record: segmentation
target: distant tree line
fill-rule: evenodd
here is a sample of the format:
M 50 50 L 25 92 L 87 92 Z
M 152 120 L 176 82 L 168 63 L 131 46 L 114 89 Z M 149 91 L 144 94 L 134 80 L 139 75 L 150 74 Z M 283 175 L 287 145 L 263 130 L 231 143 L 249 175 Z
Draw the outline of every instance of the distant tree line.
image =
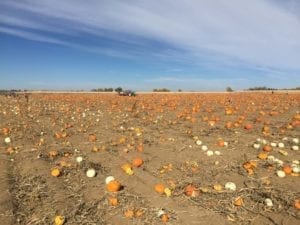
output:
M 99 88 L 95 89 L 91 89 L 92 92 L 112 92 L 115 90 L 112 88 Z
M 269 91 L 268 90 L 272 91 L 277 90 L 300 90 L 300 87 L 292 88 L 284 88 L 282 89 L 270 88 L 264 86 L 260 87 L 253 87 L 246 90 L 253 91 L 261 90 L 265 90 Z
M 274 88 L 270 88 L 263 86 L 260 86 L 256 87 L 252 87 L 246 90 L 252 91 L 261 90 L 277 90 Z
M 153 92 L 170 92 L 170 90 L 166 88 L 162 88 L 158 89 L 153 89 Z
M 19 90 L 15 89 L 12 89 L 8 90 L 4 89 L 0 89 L 0 95 L 9 96 L 16 96 L 17 91 L 18 92 L 22 92 L 24 90 L 18 89 Z M 24 91 L 26 91 L 25 89 Z
M 114 91 L 119 93 L 123 91 L 123 88 L 122 87 L 118 87 L 114 89 L 112 88 L 103 88 L 91 89 L 92 92 L 113 92 Z
M 14 92 L 21 92 L 24 90 L 18 89 L 0 89 L 0 93 Z M 24 91 L 26 91 L 25 89 Z
M 292 88 L 286 89 L 288 88 L 280 89 L 281 90 L 300 90 L 300 87 L 295 87 L 297 88 Z

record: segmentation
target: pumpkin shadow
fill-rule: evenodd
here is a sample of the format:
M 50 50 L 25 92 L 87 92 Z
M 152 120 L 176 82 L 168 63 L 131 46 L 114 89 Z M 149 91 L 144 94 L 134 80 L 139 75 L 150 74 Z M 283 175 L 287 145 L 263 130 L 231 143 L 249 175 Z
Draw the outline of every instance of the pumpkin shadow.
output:
M 120 191 L 121 191 L 125 190 L 125 186 L 123 185 L 122 184 L 119 190 Z

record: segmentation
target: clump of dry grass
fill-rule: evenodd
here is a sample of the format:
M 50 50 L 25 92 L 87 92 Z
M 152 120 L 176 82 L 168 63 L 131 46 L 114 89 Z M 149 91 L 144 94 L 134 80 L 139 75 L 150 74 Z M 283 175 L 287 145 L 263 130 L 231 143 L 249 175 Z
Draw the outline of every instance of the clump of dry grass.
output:
M 261 179 L 252 179 L 251 182 L 245 182 L 246 187 L 234 192 L 226 191 L 226 190 L 218 192 L 212 189 L 206 190 L 206 192 L 202 192 L 198 197 L 189 198 L 189 201 L 196 205 L 224 216 L 229 220 L 237 222 L 240 224 L 251 224 L 255 218 L 260 217 L 268 219 L 272 224 L 276 224 L 274 220 L 267 213 L 278 213 L 290 216 L 300 220 L 300 214 L 293 206 L 294 199 L 299 198 L 300 194 L 299 192 L 292 192 L 270 186 L 266 186 L 263 184 Z M 182 201 L 188 197 L 184 196 L 184 189 L 188 183 L 184 181 L 178 185 L 174 191 L 174 195 Z M 234 200 L 239 197 L 243 198 L 244 205 L 238 207 L 233 204 Z M 272 199 L 274 206 L 268 208 L 264 202 L 266 198 Z M 200 188 L 202 186 L 200 183 L 195 185 Z

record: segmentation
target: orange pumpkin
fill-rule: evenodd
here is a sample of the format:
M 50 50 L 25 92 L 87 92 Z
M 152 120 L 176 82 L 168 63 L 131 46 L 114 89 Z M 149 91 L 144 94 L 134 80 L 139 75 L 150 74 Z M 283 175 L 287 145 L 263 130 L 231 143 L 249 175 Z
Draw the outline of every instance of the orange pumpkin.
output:
M 272 147 L 269 145 L 265 145 L 263 148 L 263 150 L 267 152 L 271 152 L 272 151 Z
M 296 114 L 295 114 L 293 118 L 295 120 L 300 120 L 300 113 Z
M 119 181 L 115 180 L 111 181 L 106 185 L 107 190 L 110 192 L 116 192 L 120 190 L 121 189 L 121 185 Z
M 220 147 L 224 147 L 225 145 L 225 144 L 224 140 L 218 140 L 217 145 Z
M 9 128 L 5 127 L 1 129 L 3 130 L 2 131 L 4 135 L 6 135 L 10 132 Z
M 164 194 L 165 186 L 162 184 L 156 184 L 154 187 L 155 191 L 161 194 Z
M 232 122 L 228 121 L 230 122 L 226 122 L 225 127 L 228 129 L 232 128 L 233 125 Z
M 133 160 L 133 164 L 132 162 L 133 166 L 138 167 L 140 167 L 143 163 L 143 159 L 141 158 L 134 158 Z
M 55 137 L 58 139 L 62 138 L 62 136 L 61 132 L 55 132 Z
M 296 199 L 294 203 L 295 208 L 299 210 L 300 210 L 300 199 Z
M 244 129 L 249 130 L 253 128 L 253 125 L 251 124 L 246 124 L 244 127 Z
M 161 218 L 162 222 L 167 223 L 169 220 L 169 216 L 167 214 L 163 214 Z
M 291 174 L 292 172 L 292 167 L 288 165 L 287 165 L 283 167 L 283 171 L 287 174 Z

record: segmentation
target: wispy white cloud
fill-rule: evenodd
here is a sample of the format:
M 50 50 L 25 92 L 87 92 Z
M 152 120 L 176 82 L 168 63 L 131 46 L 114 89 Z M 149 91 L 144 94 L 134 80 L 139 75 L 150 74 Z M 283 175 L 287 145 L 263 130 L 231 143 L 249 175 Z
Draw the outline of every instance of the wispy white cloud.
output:
M 25 28 L 34 28 L 54 32 L 54 28 L 65 31 L 71 35 L 84 35 L 89 34 L 120 41 L 136 47 L 140 47 L 137 51 L 121 52 L 125 49 L 108 48 L 99 46 L 90 46 L 72 42 L 67 42 L 58 38 L 46 37 L 41 37 L 34 33 L 30 36 L 29 31 L 13 31 L 3 27 L 0 31 L 14 35 L 38 41 L 49 38 L 49 42 L 96 52 L 103 54 L 109 54 L 122 57 L 136 56 L 143 53 L 143 48 L 153 41 L 165 43 L 180 51 L 176 52 L 169 52 L 165 49 L 149 53 L 154 57 L 167 60 L 171 59 L 195 62 L 202 64 L 210 64 L 219 63 L 225 66 L 234 66 L 243 64 L 257 68 L 273 68 L 273 70 L 300 70 L 299 60 L 300 56 L 300 19 L 296 11 L 292 9 L 291 5 L 298 5 L 297 1 L 289 0 L 289 5 L 282 6 L 279 0 L 253 0 L 249 1 L 233 0 L 169 0 L 153 1 L 141 0 L 137 1 L 105 0 L 100 1 L 96 0 L 85 1 L 79 0 L 26 0 L 22 1 L 10 0 L 3 0 L 1 4 L 6 10 L 6 21 L 2 22 L 7 25 L 13 25 Z M 26 23 L 20 23 L 23 18 Z M 179 52 L 184 51 L 184 56 Z
M 2 32 L 3 33 L 12 35 L 26 39 L 40 42 L 44 42 L 49 43 L 65 46 L 76 49 L 79 49 L 88 52 L 101 54 L 113 57 L 126 58 L 131 58 L 130 54 L 121 52 L 116 50 L 104 47 L 87 46 L 70 42 L 64 41 L 59 39 L 35 33 L 17 29 L 0 26 L 0 33 Z
M 68 34 L 71 32 L 66 32 L 66 30 L 61 28 L 52 26 L 48 24 L 46 25 L 40 22 L 29 19 L 23 18 L 21 16 L 21 18 L 17 15 L 10 15 L 0 14 L 0 24 L 3 24 L 15 27 L 26 28 L 36 30 L 46 31 L 55 33 Z
M 22 30 L 15 29 L 6 27 L 1 27 L 0 25 L 0 32 L 12 35 L 26 39 L 31 40 L 42 42 L 44 42 L 56 44 L 65 44 L 64 42 L 58 39 L 45 36 Z

